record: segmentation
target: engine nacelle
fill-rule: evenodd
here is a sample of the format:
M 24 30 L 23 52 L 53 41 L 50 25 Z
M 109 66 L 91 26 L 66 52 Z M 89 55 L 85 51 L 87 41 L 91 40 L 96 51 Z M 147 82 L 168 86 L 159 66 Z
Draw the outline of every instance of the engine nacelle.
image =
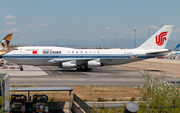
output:
M 95 68 L 101 66 L 101 63 L 96 61 L 88 61 L 88 68 Z
M 62 69 L 70 69 L 76 67 L 76 64 L 73 64 L 69 62 L 66 62 L 62 63 Z

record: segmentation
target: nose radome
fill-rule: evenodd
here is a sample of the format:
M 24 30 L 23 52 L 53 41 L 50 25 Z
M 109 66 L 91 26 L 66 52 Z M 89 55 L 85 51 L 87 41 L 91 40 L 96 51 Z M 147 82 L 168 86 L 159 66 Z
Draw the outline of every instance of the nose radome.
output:
M 6 59 L 8 56 L 8 54 L 6 54 L 2 56 L 4 57 L 2 58 Z

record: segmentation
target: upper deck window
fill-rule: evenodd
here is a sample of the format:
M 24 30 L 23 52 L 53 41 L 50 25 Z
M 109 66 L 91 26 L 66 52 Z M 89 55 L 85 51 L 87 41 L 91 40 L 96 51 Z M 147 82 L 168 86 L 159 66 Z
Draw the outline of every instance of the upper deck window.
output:
M 14 49 L 12 50 L 19 50 L 16 48 Z

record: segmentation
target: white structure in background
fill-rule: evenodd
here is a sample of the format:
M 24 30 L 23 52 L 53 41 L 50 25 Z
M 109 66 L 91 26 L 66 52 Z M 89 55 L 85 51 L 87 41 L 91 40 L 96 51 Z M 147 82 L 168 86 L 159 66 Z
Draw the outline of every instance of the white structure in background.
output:
M 0 85 L 1 91 L 1 95 L 0 96 L 9 96 L 9 75 L 7 74 L 0 74 L 0 79 L 4 79 L 3 80 Z M 8 100 L 10 99 L 6 99 L 5 103 L 1 106 L 6 110 L 9 110 L 10 109 L 9 105 L 9 101 Z

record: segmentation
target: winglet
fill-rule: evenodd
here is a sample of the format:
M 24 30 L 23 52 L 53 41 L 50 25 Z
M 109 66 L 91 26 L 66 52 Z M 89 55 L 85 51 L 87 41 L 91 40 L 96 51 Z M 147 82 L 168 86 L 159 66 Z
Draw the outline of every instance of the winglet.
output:
M 145 42 L 140 46 L 136 49 L 164 49 L 167 43 L 173 27 L 173 25 L 164 25 L 163 27 L 152 36 Z

